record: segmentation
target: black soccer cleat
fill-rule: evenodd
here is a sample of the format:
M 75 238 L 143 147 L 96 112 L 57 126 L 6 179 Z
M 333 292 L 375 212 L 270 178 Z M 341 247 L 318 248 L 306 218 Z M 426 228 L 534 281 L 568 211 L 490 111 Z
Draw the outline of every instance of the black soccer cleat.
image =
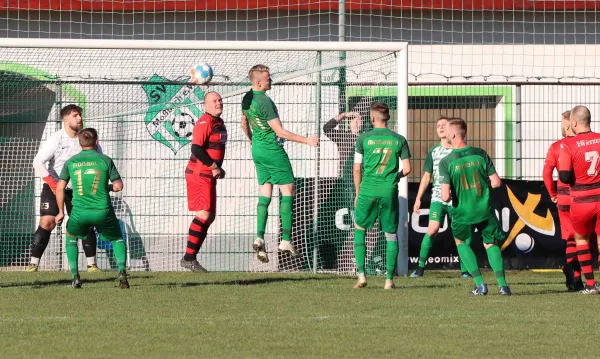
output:
M 83 288 L 82 287 L 82 282 L 78 273 L 73 279 L 72 282 L 72 288 L 77 289 Z
M 410 276 L 410 278 L 414 278 L 423 277 L 424 275 L 424 268 L 418 267 Z
M 128 289 L 130 286 L 128 282 L 128 278 L 126 273 L 125 270 L 121 270 L 119 273 L 118 279 L 119 281 L 119 287 L 122 289 Z
M 578 278 L 575 282 L 575 284 L 573 290 L 574 292 L 578 292 L 586 288 L 581 279 L 582 278 Z
M 575 281 L 574 274 L 572 268 L 570 264 L 565 264 L 562 269 L 562 271 L 565 276 L 565 285 L 569 291 L 573 291 L 575 287 Z
M 187 261 L 183 258 L 182 258 L 180 262 L 181 266 L 184 268 L 188 269 L 193 272 L 200 273 L 206 273 L 208 272 L 205 268 L 201 266 L 197 260 Z
M 488 289 L 486 285 L 484 284 L 483 284 L 479 286 L 475 286 L 473 290 L 469 292 L 468 291 L 468 295 L 475 296 L 484 296 L 488 294 Z
M 508 286 L 501 286 L 499 292 L 500 295 L 510 296 L 513 294 Z

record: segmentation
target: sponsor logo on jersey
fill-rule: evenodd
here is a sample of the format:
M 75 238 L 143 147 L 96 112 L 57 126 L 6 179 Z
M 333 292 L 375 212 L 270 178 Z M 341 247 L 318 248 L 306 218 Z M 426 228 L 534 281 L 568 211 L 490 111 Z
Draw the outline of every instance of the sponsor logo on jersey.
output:
M 201 88 L 192 84 L 179 84 L 175 85 L 165 84 L 172 81 L 158 75 L 153 75 L 142 88 L 147 96 L 149 106 L 145 118 L 146 127 L 150 135 L 157 141 L 163 144 L 176 153 L 184 146 L 191 142 L 194 124 L 203 113 L 198 106 L 205 93 Z M 175 82 L 186 82 L 188 77 L 176 79 Z

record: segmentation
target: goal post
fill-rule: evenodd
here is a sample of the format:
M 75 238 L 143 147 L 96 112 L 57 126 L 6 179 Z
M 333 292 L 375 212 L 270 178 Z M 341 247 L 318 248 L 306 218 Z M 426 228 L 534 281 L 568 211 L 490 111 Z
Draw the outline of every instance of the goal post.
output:
M 369 129 L 368 106 L 372 101 L 384 101 L 394 109 L 397 116 L 390 121 L 392 129 L 407 137 L 408 109 L 408 48 L 406 43 L 380 42 L 188 41 L 132 40 L 4 39 L 0 44 L 0 89 L 8 115 L 0 114 L 0 146 L 3 154 L 0 167 L 12 185 L 4 185 L 0 191 L 1 221 L 12 229 L 0 234 L 0 270 L 20 269 L 27 264 L 30 243 L 37 225 L 41 180 L 33 176 L 31 163 L 40 145 L 57 129 L 56 120 L 60 105 L 75 103 L 83 107 L 85 125 L 97 128 L 104 152 L 113 158 L 125 182 L 125 190 L 112 198 L 128 245 L 130 270 L 179 270 L 178 261 L 184 253 L 191 213 L 187 209 L 184 173 L 190 153 L 191 129 L 203 111 L 202 98 L 207 91 L 218 91 L 224 98 L 224 117 L 229 135 L 224 166 L 228 176 L 218 183 L 217 219 L 210 230 L 199 259 L 211 271 L 307 271 L 353 273 L 355 269 L 352 253 L 353 184 L 347 173 L 354 136 L 351 120 L 341 120 L 334 129 L 323 127 L 342 108 L 361 113 L 362 119 L 357 128 L 361 132 Z M 256 229 L 257 184 L 249 143 L 240 129 L 241 97 L 249 90 L 248 71 L 254 64 L 265 64 L 271 68 L 274 86 L 269 94 L 277 106 L 284 128 L 301 135 L 322 135 L 319 150 L 295 143 L 283 144 L 290 158 L 296 179 L 297 194 L 294 205 L 293 240 L 301 255 L 294 259 L 279 255 L 276 250 L 280 238 L 279 197 L 275 192 L 270 206 L 266 240 L 271 261 L 267 264 L 258 263 L 250 250 Z M 406 275 L 408 271 L 408 214 L 407 181 L 405 177 L 399 184 L 400 213 L 398 274 Z M 368 268 L 378 274 L 384 266 L 381 238 L 374 233 L 368 236 Z M 42 268 L 50 270 L 65 269 L 60 260 L 64 255 L 55 232 L 42 261 Z M 189 82 L 191 67 L 200 62 L 211 64 L 215 75 L 208 85 L 196 85 Z M 110 268 L 110 244 L 99 237 L 99 259 L 101 267 Z M 350 98 L 340 96 L 339 87 L 360 89 L 363 95 Z M 369 95 L 370 89 L 395 88 L 386 98 Z M 347 76 L 338 76 L 342 68 Z

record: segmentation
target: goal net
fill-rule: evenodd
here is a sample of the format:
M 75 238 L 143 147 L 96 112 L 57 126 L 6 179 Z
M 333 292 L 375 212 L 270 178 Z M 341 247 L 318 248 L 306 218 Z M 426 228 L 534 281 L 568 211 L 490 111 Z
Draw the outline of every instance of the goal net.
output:
M 202 97 L 208 91 L 218 91 L 224 98 L 223 116 L 228 132 L 224 169 L 228 176 L 218 182 L 217 216 L 199 255 L 199 260 L 209 271 L 325 271 L 347 274 L 355 270 L 353 254 L 353 211 L 354 189 L 351 169 L 355 136 L 371 127 L 367 108 L 374 101 L 386 102 L 392 110 L 391 129 L 405 131 L 406 107 L 406 45 L 401 43 L 342 43 L 123 41 L 117 40 L 19 40 L 0 43 L 0 255 L 0 270 L 21 270 L 28 264 L 32 237 L 38 225 L 42 181 L 33 174 L 32 161 L 39 148 L 51 134 L 62 129 L 59 109 L 74 102 L 84 109 L 85 126 L 97 128 L 104 153 L 113 158 L 125 184 L 124 191 L 110 195 L 128 247 L 128 265 L 131 270 L 176 271 L 185 250 L 189 225 L 193 217 L 187 208 L 184 171 L 189 159 L 193 126 L 203 112 Z M 241 99 L 250 88 L 247 77 L 248 71 L 255 64 L 265 64 L 271 68 L 274 85 L 268 95 L 276 102 L 284 128 L 301 135 L 320 135 L 322 145 L 317 149 L 289 142 L 282 144 L 290 157 L 295 177 L 296 191 L 292 237 L 300 256 L 294 258 L 276 253 L 280 239 L 279 198 L 276 190 L 269 210 L 266 239 L 270 262 L 265 265 L 257 261 L 251 247 L 256 235 L 257 182 L 249 143 L 240 129 Z M 67 268 L 64 246 L 65 224 L 55 230 L 41 262 L 41 269 L 58 270 Z M 368 269 L 372 274 L 385 272 L 385 239 L 374 230 L 368 233 Z M 194 85 L 189 81 L 191 68 L 203 61 L 213 66 L 214 76 L 210 85 Z M 100 234 L 98 242 L 98 263 L 102 269 L 114 268 L 110 244 Z M 360 113 L 362 120 L 329 121 L 333 116 L 348 111 Z M 85 260 L 81 252 L 80 265 L 85 266 Z

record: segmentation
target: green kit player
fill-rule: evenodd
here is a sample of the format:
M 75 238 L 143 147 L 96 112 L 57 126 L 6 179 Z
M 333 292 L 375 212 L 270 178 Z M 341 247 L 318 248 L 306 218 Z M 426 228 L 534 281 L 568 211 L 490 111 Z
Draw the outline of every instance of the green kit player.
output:
M 439 165 L 441 187 L 443 201 L 448 201 L 452 198 L 452 230 L 460 258 L 475 281 L 475 288 L 468 294 L 473 295 L 486 295 L 488 291 L 479 269 L 476 256 L 471 248 L 465 241 L 470 238 L 476 228 L 481 234 L 490 265 L 494 272 L 499 286 L 501 295 L 511 295 L 510 289 L 506 283 L 501 250 L 496 241 L 504 239 L 504 235 L 492 208 L 490 196 L 490 187 L 497 188 L 502 185 L 500 178 L 496 172 L 491 159 L 484 150 L 466 145 L 465 140 L 467 132 L 466 122 L 462 119 L 451 119 L 449 123 L 447 141 L 452 144 L 453 151 L 442 160 Z
M 366 286 L 365 263 L 366 252 L 365 239 L 365 230 L 371 228 L 378 219 L 380 229 L 385 233 L 386 241 L 386 275 L 385 290 L 394 288 L 393 277 L 396 266 L 399 249 L 396 235 L 399 218 L 398 183 L 401 178 L 406 176 L 411 172 L 410 153 L 407 141 L 404 137 L 388 129 L 387 124 L 390 117 L 388 105 L 377 101 L 370 106 L 370 116 L 374 129 L 359 136 L 356 142 L 354 162 L 354 183 L 356 188 L 354 253 L 358 271 L 358 280 L 353 288 L 361 288 Z
M 280 210 L 282 233 L 282 240 L 279 246 L 279 250 L 284 253 L 288 253 L 294 258 L 297 254 L 291 242 L 294 190 L 294 177 L 289 157 L 280 143 L 280 139 L 306 144 L 317 148 L 319 140 L 316 136 L 305 137 L 289 132 L 282 127 L 277 108 L 271 99 L 266 95 L 266 91 L 271 89 L 270 69 L 263 65 L 255 65 L 249 72 L 249 79 L 253 87 L 242 99 L 242 128 L 252 145 L 252 156 L 257 175 L 259 187 L 259 198 L 257 208 L 257 237 L 253 244 L 253 248 L 259 261 L 267 264 L 268 260 L 264 238 L 268 214 L 268 208 L 271 201 L 273 185 L 278 185 L 281 193 Z
M 441 143 L 429 149 L 423 168 L 423 174 L 415 201 L 414 208 L 414 212 L 420 214 L 421 199 L 433 176 L 433 181 L 429 215 L 429 222 L 427 232 L 424 237 L 421 244 L 418 267 L 410 276 L 412 278 L 422 277 L 424 275 L 425 267 L 434 238 L 444 224 L 446 216 L 451 219 L 451 202 L 443 202 L 441 199 L 441 186 L 439 180 L 439 162 L 452 151 L 452 147 L 446 140 L 447 127 L 449 118 L 445 116 L 440 116 L 436 123 L 436 130 Z M 471 277 L 462 261 L 460 263 L 462 277 L 467 279 Z M 467 238 L 466 242 L 469 246 L 472 238 Z
M 120 192 L 123 187 L 123 183 L 112 159 L 105 155 L 97 153 L 98 139 L 97 131 L 92 128 L 87 128 L 80 131 L 78 135 L 82 152 L 70 158 L 63 167 L 57 187 L 56 194 L 59 212 L 55 219 L 57 224 L 61 223 L 64 217 L 64 203 L 65 197 L 64 190 L 69 181 L 73 178 L 73 208 L 66 226 L 66 248 L 67 256 L 72 275 L 72 286 L 80 289 L 82 284 L 78 270 L 78 239 L 85 238 L 91 226 L 95 226 L 99 233 L 111 242 L 118 267 L 118 275 L 121 288 L 129 288 L 126 270 L 126 246 L 122 236 L 121 229 L 113 209 L 108 191 Z M 109 180 L 113 183 L 109 185 Z

